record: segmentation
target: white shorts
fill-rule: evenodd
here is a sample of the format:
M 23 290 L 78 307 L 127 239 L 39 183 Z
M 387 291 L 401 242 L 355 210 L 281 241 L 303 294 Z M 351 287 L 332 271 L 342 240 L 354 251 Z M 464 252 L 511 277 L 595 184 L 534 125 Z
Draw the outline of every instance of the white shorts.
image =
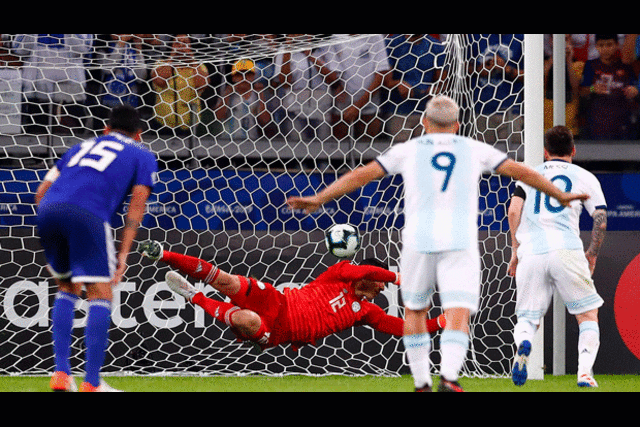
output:
M 598 294 L 590 274 L 588 263 L 584 254 L 581 250 L 558 250 L 545 254 L 524 256 L 519 260 L 516 273 L 517 294 L 516 313 L 519 319 L 523 319 L 537 325 L 548 309 L 555 289 L 557 290 L 564 302 L 570 314 L 577 315 L 586 313 L 602 306 L 604 301 Z
M 411 310 L 418 311 L 431 307 L 433 294 L 438 291 L 443 309 L 456 308 L 467 308 L 473 313 L 477 312 L 479 306 L 480 288 L 480 255 L 477 247 L 467 250 L 427 254 L 415 252 L 405 246 L 401 254 L 400 267 L 402 282 L 400 287 L 405 307 Z

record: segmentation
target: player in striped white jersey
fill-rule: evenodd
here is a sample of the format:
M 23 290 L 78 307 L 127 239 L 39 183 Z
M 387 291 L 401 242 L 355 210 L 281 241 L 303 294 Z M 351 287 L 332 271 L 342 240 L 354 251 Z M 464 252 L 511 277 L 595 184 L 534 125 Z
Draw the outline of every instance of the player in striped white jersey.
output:
M 588 196 L 563 192 L 542 176 L 528 167 L 507 158 L 505 154 L 492 147 L 478 141 L 456 135 L 459 129 L 459 107 L 452 98 L 438 95 L 428 103 L 423 120 L 426 134 L 402 144 L 397 144 L 374 161 L 350 172 L 313 197 L 293 197 L 288 200 L 289 207 L 313 212 L 328 201 L 352 192 L 375 179 L 379 179 L 388 174 L 402 174 L 405 186 L 405 225 L 400 267 L 405 315 L 404 342 L 417 391 L 431 391 L 430 361 L 431 337 L 420 323 L 425 321 L 437 286 L 447 321 L 447 325 L 441 337 L 441 373 L 439 391 L 462 391 L 458 379 L 469 345 L 469 317 L 478 310 L 480 290 L 480 259 L 478 245 L 478 182 L 482 174 L 495 172 L 523 181 L 556 199 L 566 207 L 571 201 Z
M 597 387 L 592 370 L 600 344 L 598 320 L 598 310 L 604 302 L 596 290 L 592 277 L 598 254 L 606 233 L 607 220 L 606 201 L 599 182 L 593 174 L 572 163 L 575 152 L 573 137 L 570 130 L 563 126 L 558 126 L 548 131 L 545 136 L 545 162 L 535 169 L 565 191 L 586 193 L 591 197 L 582 203 L 574 202 L 569 208 L 559 205 L 526 184 L 518 183 L 509 208 L 509 222 L 513 248 L 508 274 L 516 277 L 517 289 L 516 315 L 519 319 L 513 333 L 518 350 L 513 365 L 512 378 L 515 385 L 522 386 L 527 380 L 527 363 L 531 350 L 531 342 L 542 318 L 549 307 L 554 290 L 558 291 L 570 314 L 575 315 L 580 329 L 578 348 L 578 385 L 582 387 Z M 594 222 L 590 245 L 586 253 L 580 236 L 579 221 L 583 206 L 593 218 Z

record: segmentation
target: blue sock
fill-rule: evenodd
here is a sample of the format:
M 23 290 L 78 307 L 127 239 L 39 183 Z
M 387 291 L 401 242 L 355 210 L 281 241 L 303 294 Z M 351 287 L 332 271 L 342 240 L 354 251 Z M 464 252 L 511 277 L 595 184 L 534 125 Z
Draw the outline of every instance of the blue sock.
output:
M 89 302 L 89 310 L 87 324 L 85 331 L 86 359 L 86 372 L 85 381 L 96 387 L 100 385 L 100 371 L 104 363 L 108 340 L 108 333 L 111 321 L 111 302 L 104 300 L 94 300 Z
M 79 298 L 75 295 L 59 291 L 57 292 L 52 312 L 52 326 L 54 350 L 55 368 L 56 372 L 63 372 L 71 376 L 70 358 L 73 323 L 75 315 L 75 305 Z

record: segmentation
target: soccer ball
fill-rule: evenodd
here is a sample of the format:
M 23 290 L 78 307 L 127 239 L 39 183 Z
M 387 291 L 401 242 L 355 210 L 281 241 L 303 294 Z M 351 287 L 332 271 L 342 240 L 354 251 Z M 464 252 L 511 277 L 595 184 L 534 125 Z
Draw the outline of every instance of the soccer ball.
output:
M 330 227 L 327 231 L 325 237 L 325 241 L 328 251 L 335 256 L 339 258 L 352 258 L 360 248 L 360 237 L 357 229 L 351 225 L 345 224 L 337 224 Z

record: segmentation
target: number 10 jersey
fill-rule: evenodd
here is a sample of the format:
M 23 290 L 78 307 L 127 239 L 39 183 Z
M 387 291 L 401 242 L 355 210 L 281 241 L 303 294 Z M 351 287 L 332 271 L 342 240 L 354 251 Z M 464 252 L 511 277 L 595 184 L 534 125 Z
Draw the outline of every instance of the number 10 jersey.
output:
M 584 206 L 591 217 L 595 210 L 607 209 L 606 202 L 600 183 L 594 175 L 581 167 L 561 160 L 553 160 L 544 163 L 535 169 L 562 190 L 567 192 L 588 194 L 591 198 L 583 202 L 574 201 L 569 208 L 562 207 L 559 202 L 521 182 L 516 183 L 521 189 L 514 194 L 519 195 L 525 199 L 521 222 L 516 234 L 516 238 L 519 242 L 518 257 L 529 254 L 543 254 L 562 249 L 573 250 L 584 250 L 583 242 L 580 238 L 579 220 Z

